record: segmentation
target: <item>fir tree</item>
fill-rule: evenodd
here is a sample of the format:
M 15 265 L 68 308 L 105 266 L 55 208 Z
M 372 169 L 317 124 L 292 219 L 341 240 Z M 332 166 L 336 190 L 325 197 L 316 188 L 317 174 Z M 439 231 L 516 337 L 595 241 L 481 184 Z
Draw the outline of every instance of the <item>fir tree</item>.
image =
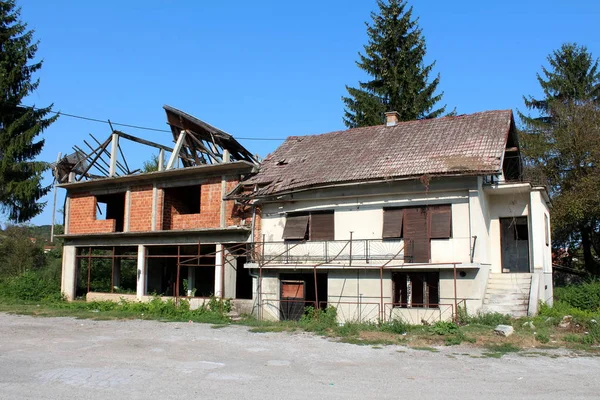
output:
M 342 97 L 345 104 L 344 123 L 350 128 L 383 124 L 384 113 L 388 111 L 397 111 L 402 121 L 437 117 L 445 112 L 446 106 L 435 109 L 436 104 L 441 100 L 442 94 L 435 94 L 439 81 L 439 75 L 429 83 L 429 75 L 436 62 L 426 66 L 423 60 L 426 53 L 425 40 L 417 23 L 418 19 L 412 19 L 412 7 L 408 8 L 405 1 L 398 0 L 378 1 L 379 13 L 371 12 L 372 24 L 367 23 L 368 44 L 364 46 L 365 54 L 359 54 L 360 59 L 357 63 L 358 67 L 368 73 L 373 79 L 366 82 L 359 82 L 359 88 L 345 86 L 350 97 Z
M 0 5 L 0 207 L 11 221 L 20 222 L 27 221 L 41 212 L 45 204 L 38 201 L 49 191 L 49 187 L 42 186 L 42 174 L 48 164 L 32 160 L 41 152 L 45 140 L 34 139 L 58 117 L 45 118 L 51 111 L 51 106 L 44 108 L 34 108 L 23 106 L 23 100 L 36 90 L 39 84 L 39 79 L 34 79 L 32 75 L 42 67 L 42 61 L 33 62 L 39 43 L 33 39 L 33 30 L 27 30 L 27 25 L 20 20 L 20 9 L 16 5 L 14 0 L 1 0 Z
M 520 137 L 525 158 L 525 176 L 535 183 L 548 185 L 553 202 L 553 229 L 554 243 L 562 248 L 570 248 L 569 254 L 582 261 L 585 269 L 592 274 L 600 276 L 600 195 L 598 191 L 600 154 L 600 75 L 597 62 L 585 47 L 569 42 L 548 56 L 549 68 L 542 67 L 542 75 L 536 74 L 544 96 L 538 99 L 531 96 L 524 97 L 524 103 L 531 114 L 518 113 L 523 124 Z

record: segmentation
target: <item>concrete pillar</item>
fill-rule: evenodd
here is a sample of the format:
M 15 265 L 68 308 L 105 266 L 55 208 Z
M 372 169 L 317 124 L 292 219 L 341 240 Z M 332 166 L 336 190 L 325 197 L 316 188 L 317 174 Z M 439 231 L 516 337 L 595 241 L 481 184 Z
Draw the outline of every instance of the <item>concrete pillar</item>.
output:
M 76 246 L 66 245 L 63 248 L 62 273 L 61 291 L 67 300 L 71 301 L 75 299 L 76 293 L 77 260 L 76 259 Z
M 236 298 L 236 290 L 237 268 L 237 260 L 235 256 L 225 247 L 224 256 L 224 297 L 229 298 Z
M 151 224 L 151 230 L 156 232 L 157 228 L 157 219 L 158 213 L 157 215 L 158 201 L 158 189 L 156 185 L 156 184 L 153 185 L 152 194 L 152 203 Z
M 188 296 L 192 296 L 193 289 L 195 288 L 195 268 L 193 267 L 188 267 L 188 274 L 187 278 L 188 282 L 188 292 L 185 294 Z
M 126 192 L 125 200 L 124 221 L 124 226 L 123 231 L 125 232 L 129 232 L 130 230 L 130 222 L 131 200 L 131 190 L 129 187 Z
M 146 256 L 146 250 L 144 245 L 138 245 L 137 271 L 137 279 L 136 294 L 137 300 L 141 300 L 145 294 L 146 290 L 147 273 Z
M 113 281 L 113 287 L 120 287 L 121 285 L 121 259 L 119 258 L 115 258 L 114 261 L 112 275 L 113 273 L 112 283 Z
M 223 275 L 224 251 L 224 246 L 221 244 L 216 244 L 215 267 L 215 273 L 214 292 L 216 297 L 223 297 L 222 287 L 223 285 Z

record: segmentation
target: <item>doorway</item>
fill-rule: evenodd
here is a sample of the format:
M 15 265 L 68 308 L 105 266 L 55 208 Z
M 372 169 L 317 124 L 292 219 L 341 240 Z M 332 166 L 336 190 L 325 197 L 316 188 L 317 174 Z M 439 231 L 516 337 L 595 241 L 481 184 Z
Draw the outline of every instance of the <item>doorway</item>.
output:
M 530 273 L 529 252 L 529 237 L 527 217 L 514 217 L 512 218 L 500 218 L 501 240 L 502 264 L 502 273 Z

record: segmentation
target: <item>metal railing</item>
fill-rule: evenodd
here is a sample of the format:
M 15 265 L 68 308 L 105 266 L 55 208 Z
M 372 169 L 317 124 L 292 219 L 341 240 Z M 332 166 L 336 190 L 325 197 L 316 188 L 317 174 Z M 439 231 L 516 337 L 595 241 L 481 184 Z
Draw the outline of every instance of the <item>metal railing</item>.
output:
M 385 261 L 411 262 L 410 249 L 413 243 L 409 240 L 394 239 L 390 240 L 382 239 L 363 239 L 351 240 L 313 241 L 258 242 L 253 244 L 253 248 L 251 252 L 251 261 L 262 265 L 275 264 L 302 264 L 327 263 L 338 264 L 367 263 Z

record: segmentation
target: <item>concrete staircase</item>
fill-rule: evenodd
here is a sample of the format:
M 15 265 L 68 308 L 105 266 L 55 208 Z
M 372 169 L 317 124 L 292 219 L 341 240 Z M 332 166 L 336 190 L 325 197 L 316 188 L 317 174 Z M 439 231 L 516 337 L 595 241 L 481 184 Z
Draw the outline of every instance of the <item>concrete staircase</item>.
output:
M 498 273 L 494 274 L 490 274 L 482 308 L 482 312 L 498 312 L 504 314 L 509 314 L 515 317 L 527 316 L 531 284 L 532 274 L 528 273 Z

